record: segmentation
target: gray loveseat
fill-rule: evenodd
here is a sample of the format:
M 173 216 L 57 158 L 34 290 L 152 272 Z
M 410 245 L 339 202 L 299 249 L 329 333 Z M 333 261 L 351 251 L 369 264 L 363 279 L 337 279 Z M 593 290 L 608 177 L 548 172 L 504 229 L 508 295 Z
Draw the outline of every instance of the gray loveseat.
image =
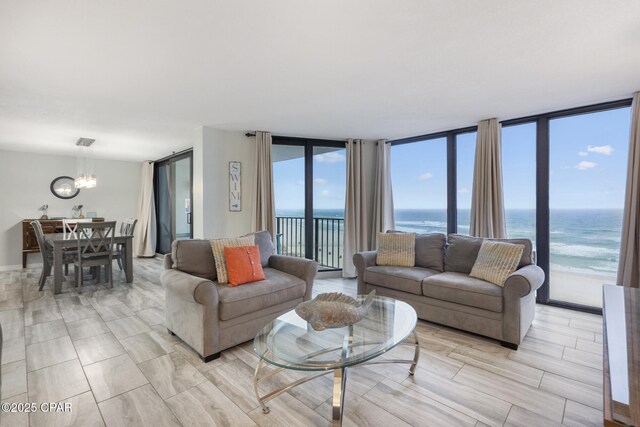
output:
M 257 232 L 254 237 L 259 249 L 266 280 L 232 287 L 218 283 L 214 260 L 209 240 L 181 240 L 173 242 L 172 253 L 165 255 L 161 281 L 166 291 L 166 327 L 195 350 L 205 362 L 218 358 L 221 351 L 254 338 L 258 331 L 278 316 L 296 307 L 300 302 L 310 299 L 314 280 L 318 267 L 317 262 L 306 259 L 275 255 L 271 237 L 268 232 Z
M 533 320 L 535 313 L 535 292 L 544 282 L 544 273 L 534 262 L 531 240 L 525 239 L 494 239 L 526 245 L 517 270 L 509 276 L 503 287 L 469 276 L 479 251 L 483 239 L 454 234 L 450 234 L 446 243 L 444 234 L 417 234 L 415 248 L 416 252 L 415 267 L 376 266 L 377 251 L 357 253 L 353 258 L 358 274 L 358 294 L 366 294 L 375 289 L 378 295 L 392 297 L 409 303 L 417 312 L 419 318 L 497 339 L 505 346 L 514 349 L 521 343 Z

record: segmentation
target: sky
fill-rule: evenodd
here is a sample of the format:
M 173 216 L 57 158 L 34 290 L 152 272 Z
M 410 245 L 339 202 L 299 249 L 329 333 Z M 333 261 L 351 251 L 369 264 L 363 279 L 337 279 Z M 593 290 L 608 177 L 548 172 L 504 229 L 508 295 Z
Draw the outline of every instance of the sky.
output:
M 314 210 L 322 209 L 343 210 L 345 202 L 346 176 L 346 148 L 326 153 L 313 155 L 313 177 L 314 183 L 313 188 Z M 300 210 L 304 208 L 304 148 L 300 147 L 300 157 L 293 159 L 273 163 L 274 183 L 274 197 L 276 201 L 276 210 Z M 273 145 L 273 151 L 278 150 L 279 146 Z
M 622 208 L 625 188 L 630 119 L 630 107 L 619 109 L 550 120 L 550 209 L 605 208 Z M 393 146 L 391 150 L 391 168 L 395 209 L 445 209 L 447 205 L 446 152 L 446 139 L 442 138 L 409 144 Z M 535 209 L 535 123 L 504 127 L 502 133 L 502 154 L 505 209 Z M 457 141 L 457 153 L 458 209 L 470 209 L 476 132 L 459 135 Z
M 621 209 L 623 205 L 626 175 L 630 119 L 630 107 L 550 120 L 550 209 L 607 208 Z M 447 203 L 446 138 L 393 146 L 391 150 L 391 169 L 395 209 L 446 209 Z M 502 140 L 503 180 L 506 209 L 535 209 L 535 123 L 503 127 Z M 346 169 L 346 152 L 343 149 L 314 156 L 314 209 L 344 209 Z M 300 147 L 302 157 L 274 163 L 274 188 L 277 210 L 303 209 L 304 203 L 304 171 L 303 148 Z M 470 209 L 476 132 L 457 135 L 457 150 L 458 209 Z

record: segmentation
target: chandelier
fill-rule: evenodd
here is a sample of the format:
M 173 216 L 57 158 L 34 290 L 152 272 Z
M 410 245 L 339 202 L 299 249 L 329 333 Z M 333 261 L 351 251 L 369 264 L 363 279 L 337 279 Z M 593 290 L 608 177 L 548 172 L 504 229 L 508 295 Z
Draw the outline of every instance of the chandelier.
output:
M 95 141 L 95 139 L 84 138 L 80 138 L 76 144 L 78 148 L 77 165 L 77 172 L 75 180 L 74 179 L 75 188 L 95 188 L 97 184 L 97 181 L 94 169 L 93 158 L 93 149 L 92 145 Z

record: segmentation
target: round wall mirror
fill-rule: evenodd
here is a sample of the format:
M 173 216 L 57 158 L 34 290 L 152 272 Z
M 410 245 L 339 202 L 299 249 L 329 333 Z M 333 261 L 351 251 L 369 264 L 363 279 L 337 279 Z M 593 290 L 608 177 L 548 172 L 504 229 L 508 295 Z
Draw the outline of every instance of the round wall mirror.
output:
M 53 194 L 57 197 L 63 199 L 71 199 L 78 195 L 81 189 L 75 188 L 75 183 L 73 178 L 68 176 L 61 176 L 56 178 L 51 182 L 50 189 Z

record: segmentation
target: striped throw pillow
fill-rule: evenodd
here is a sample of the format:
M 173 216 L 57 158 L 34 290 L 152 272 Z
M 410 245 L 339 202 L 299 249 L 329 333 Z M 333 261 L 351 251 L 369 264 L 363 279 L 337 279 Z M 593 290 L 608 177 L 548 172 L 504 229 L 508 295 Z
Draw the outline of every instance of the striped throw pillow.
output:
M 509 275 L 516 270 L 524 249 L 524 245 L 496 241 L 484 240 L 481 246 L 475 262 L 469 275 L 473 277 L 481 279 L 497 285 L 503 287 L 506 280 Z
M 378 233 L 378 248 L 376 261 L 376 265 L 399 266 L 411 267 L 415 266 L 415 233 Z
M 210 241 L 216 267 L 217 277 L 218 284 L 228 284 L 228 277 L 224 252 L 224 247 L 230 247 L 253 246 L 255 238 L 253 234 L 247 236 L 234 238 L 227 238 L 215 239 Z

